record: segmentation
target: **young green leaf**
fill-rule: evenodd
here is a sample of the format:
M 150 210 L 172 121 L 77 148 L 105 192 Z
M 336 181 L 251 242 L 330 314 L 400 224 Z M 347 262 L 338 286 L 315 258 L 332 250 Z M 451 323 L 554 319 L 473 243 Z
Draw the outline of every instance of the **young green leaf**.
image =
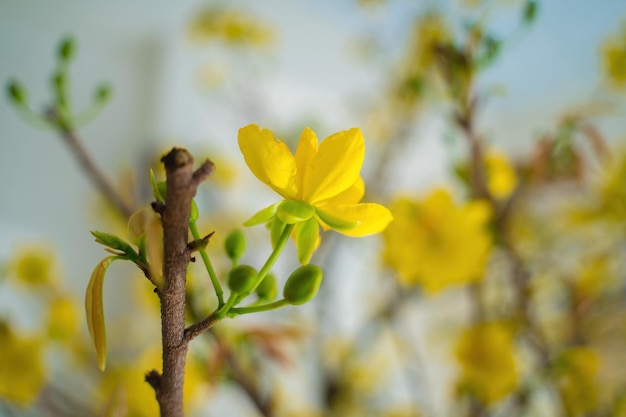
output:
M 115 260 L 120 258 L 115 256 L 111 256 L 100 261 L 93 271 L 86 291 L 85 302 L 86 313 L 88 329 L 96 350 L 98 366 L 101 371 L 104 371 L 106 366 L 106 353 L 107 353 L 105 324 L 104 320 L 103 301 L 102 293 L 104 276 L 110 264 Z

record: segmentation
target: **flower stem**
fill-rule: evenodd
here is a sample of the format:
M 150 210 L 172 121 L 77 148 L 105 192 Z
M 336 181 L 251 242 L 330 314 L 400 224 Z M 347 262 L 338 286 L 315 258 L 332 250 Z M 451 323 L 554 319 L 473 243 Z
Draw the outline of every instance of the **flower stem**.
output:
M 209 257 L 205 249 L 199 249 L 199 252 L 202 258 L 208 273 L 218 299 L 218 304 L 220 309 L 224 304 L 223 291 L 221 287 Z M 202 239 L 199 232 L 195 221 L 189 221 L 189 227 L 191 232 L 194 239 L 198 240 Z
M 288 303 L 285 299 L 281 299 L 271 303 L 238 308 L 232 308 L 229 312 L 239 315 L 274 310 L 282 307 L 288 305 Z
M 286 244 L 289 238 L 294 227 L 294 224 L 287 224 L 281 235 L 278 240 L 274 249 L 261 269 L 258 274 L 257 280 L 254 286 L 248 293 L 249 294 L 257 288 L 266 276 L 270 271 L 272 267 L 280 255 Z

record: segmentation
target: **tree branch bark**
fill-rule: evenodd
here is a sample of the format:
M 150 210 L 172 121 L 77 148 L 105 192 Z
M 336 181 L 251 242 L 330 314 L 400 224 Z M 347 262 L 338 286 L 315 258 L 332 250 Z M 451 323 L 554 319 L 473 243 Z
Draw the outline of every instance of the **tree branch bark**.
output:
M 191 204 L 200 182 L 207 178 L 213 170 L 213 164 L 207 160 L 197 171 L 193 170 L 194 160 L 189 152 L 180 148 L 174 148 L 161 159 L 166 171 L 167 194 L 164 208 L 161 214 L 163 229 L 164 250 L 163 267 L 164 282 L 158 291 L 161 302 L 161 321 L 163 352 L 163 373 L 155 390 L 162 417 L 183 417 L 183 392 L 184 372 L 188 342 L 184 337 L 185 325 L 185 293 L 187 266 L 190 260 L 190 250 L 188 246 L 188 227 Z

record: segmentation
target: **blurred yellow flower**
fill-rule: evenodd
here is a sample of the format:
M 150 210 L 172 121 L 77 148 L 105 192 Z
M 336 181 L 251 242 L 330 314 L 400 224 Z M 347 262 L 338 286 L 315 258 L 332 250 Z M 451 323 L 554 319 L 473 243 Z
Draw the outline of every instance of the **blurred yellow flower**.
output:
M 310 128 L 304 128 L 294 156 L 283 141 L 276 139 L 271 131 L 254 125 L 249 125 L 239 130 L 239 145 L 247 165 L 256 177 L 282 196 L 285 200 L 262 210 L 245 224 L 252 225 L 272 220 L 276 223 L 295 225 L 294 233 L 301 263 L 306 263 L 319 243 L 319 224 L 349 236 L 358 237 L 378 233 L 385 229 L 392 217 L 388 209 L 378 204 L 359 202 L 364 194 L 364 185 L 359 173 L 364 160 L 365 146 L 361 131 L 355 128 L 333 134 L 318 145 L 318 138 Z
M 462 369 L 458 387 L 461 392 L 470 393 L 486 405 L 492 404 L 506 396 L 516 388 L 518 381 L 518 374 L 513 351 L 513 332 L 505 323 L 497 322 L 482 323 L 465 330 L 456 346 L 455 355 Z
M 214 8 L 207 8 L 196 15 L 191 22 L 189 29 L 189 35 L 192 40 L 199 42 L 208 42 L 218 40 L 232 46 L 241 46 L 264 47 L 270 45 L 274 39 L 274 34 L 270 26 L 265 24 L 249 15 L 239 11 L 213 7 Z
M 505 199 L 512 193 L 517 185 L 517 176 L 515 171 L 508 158 L 505 154 L 495 150 L 490 150 L 485 157 L 485 163 L 487 179 L 487 186 L 492 196 L 497 199 Z
M 15 254 L 9 262 L 8 268 L 9 274 L 13 275 L 19 282 L 29 285 L 36 286 L 53 285 L 58 282 L 58 268 L 57 259 L 49 246 L 42 244 L 28 244 L 19 246 Z
M 427 292 L 434 293 L 452 285 L 481 281 L 492 246 L 492 239 L 487 227 L 490 217 L 490 209 L 486 202 L 472 201 L 462 206 L 455 205 L 449 193 L 442 189 L 434 191 L 422 201 L 415 201 L 405 198 L 397 200 L 390 208 L 395 219 L 384 232 L 385 244 L 383 255 L 384 262 L 398 272 L 400 281 L 405 284 L 420 284 Z
M 623 24 L 620 31 L 605 41 L 605 42 L 602 46 L 601 53 L 603 61 L 603 67 L 606 78 L 611 86 L 621 89 L 626 88 L 626 24 Z
M 79 309 L 75 300 L 68 296 L 58 296 L 52 300 L 48 308 L 47 321 L 48 336 L 52 339 L 66 341 L 70 340 L 76 333 L 80 321 L 82 321 L 82 316 L 79 318 Z
M 45 382 L 45 375 L 43 363 L 43 341 L 36 337 L 24 337 L 13 332 L 0 322 L 0 397 L 23 406 L 33 403 L 36 399 Z
M 133 417 L 151 417 L 159 415 L 158 403 L 155 399 L 154 389 L 145 381 L 143 376 L 150 370 L 156 369 L 161 373 L 161 346 L 147 349 L 136 361 L 126 367 L 111 370 L 104 375 L 100 392 L 104 396 L 104 400 L 110 409 L 125 410 L 124 416 Z M 186 409 L 192 408 L 195 397 L 206 386 L 203 382 L 203 370 L 194 359 L 193 355 L 189 354 L 185 368 L 185 382 L 183 390 L 183 399 Z
M 599 358 L 597 354 L 593 349 L 582 346 L 569 348 L 561 354 L 557 360 L 557 381 L 561 390 L 564 402 L 564 406 L 568 409 L 568 415 L 578 415 L 590 413 L 596 408 L 598 401 L 598 393 L 596 379 L 599 366 Z

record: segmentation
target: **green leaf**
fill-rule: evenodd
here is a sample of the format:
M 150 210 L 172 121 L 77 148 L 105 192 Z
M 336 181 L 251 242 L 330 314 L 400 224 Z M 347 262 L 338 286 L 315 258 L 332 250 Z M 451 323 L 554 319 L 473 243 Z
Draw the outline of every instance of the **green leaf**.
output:
M 296 226 L 296 233 L 295 237 L 298 253 L 298 259 L 301 265 L 307 264 L 310 260 L 312 255 L 316 248 L 319 237 L 319 225 L 316 218 L 311 218 L 305 222 L 301 223 Z
M 344 231 L 351 230 L 355 228 L 360 225 L 360 221 L 346 220 L 335 216 L 316 207 L 316 212 L 319 218 L 325 223 L 332 229 L 340 231 Z
M 191 202 L 190 217 L 190 222 L 194 222 L 198 220 L 199 214 L 198 208 L 196 204 L 194 199 L 193 198 Z
M 96 350 L 98 366 L 101 371 L 105 371 L 107 350 L 106 341 L 106 332 L 104 319 L 103 302 L 103 281 L 106 271 L 111 263 L 115 260 L 120 258 L 114 256 L 103 259 L 93 270 L 86 292 L 85 303 L 87 323 L 90 335 Z
M 244 222 L 244 226 L 254 226 L 259 224 L 268 222 L 270 220 L 275 217 L 278 205 L 281 203 L 279 202 L 265 208 L 259 211 L 255 214 L 248 220 Z
M 151 168 L 150 173 L 150 179 L 152 187 L 153 194 L 155 199 L 159 202 L 165 202 L 166 187 L 164 186 L 165 182 L 157 182 L 154 173 L 154 172 Z
M 99 231 L 91 231 L 90 233 L 96 238 L 96 242 L 108 247 L 119 251 L 130 257 L 135 258 L 137 257 L 137 254 L 133 248 L 125 241 L 119 237 L 113 234 L 108 233 Z
M 286 224 L 296 224 L 310 219 L 315 214 L 315 209 L 309 204 L 305 202 L 297 200 L 285 200 L 277 207 L 277 216 Z

